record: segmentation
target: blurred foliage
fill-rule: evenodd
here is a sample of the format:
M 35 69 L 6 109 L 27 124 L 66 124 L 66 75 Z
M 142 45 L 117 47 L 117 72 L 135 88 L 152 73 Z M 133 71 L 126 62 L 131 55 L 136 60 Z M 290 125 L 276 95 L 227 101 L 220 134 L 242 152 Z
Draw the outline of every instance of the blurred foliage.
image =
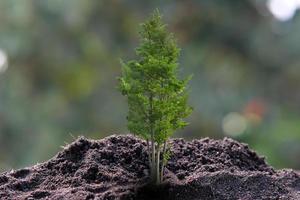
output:
M 2 0 L 0 4 L 0 50 L 6 54 L 8 59 L 8 68 L 0 71 L 0 171 L 34 164 L 46 160 L 54 155 L 64 143 L 72 141 L 73 137 L 81 134 L 93 138 L 101 138 L 107 135 L 126 132 L 126 118 L 127 109 L 126 100 L 116 89 L 116 77 L 122 73 L 118 58 L 134 58 L 134 48 L 138 42 L 138 26 L 156 7 L 161 10 L 170 31 L 174 32 L 182 49 L 180 60 L 181 75 L 194 74 L 190 87 L 190 103 L 195 109 L 189 120 L 191 124 L 182 131 L 177 133 L 177 137 L 195 138 L 206 137 L 220 138 L 227 135 L 248 143 L 260 153 L 266 155 L 268 162 L 279 168 L 284 167 L 300 168 L 300 94 L 299 90 L 300 80 L 300 18 L 298 14 L 289 21 L 281 22 L 274 18 L 266 7 L 266 2 L 254 0 L 236 1 L 204 0 L 168 1 L 141 1 L 133 0 L 89 1 L 27 0 Z

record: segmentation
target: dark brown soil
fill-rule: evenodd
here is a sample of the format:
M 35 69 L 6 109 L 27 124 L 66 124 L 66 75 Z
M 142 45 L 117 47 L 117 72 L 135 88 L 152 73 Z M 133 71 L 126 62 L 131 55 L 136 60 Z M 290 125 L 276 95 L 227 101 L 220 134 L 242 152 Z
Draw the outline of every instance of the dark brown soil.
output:
M 282 170 L 276 171 L 246 145 L 227 138 L 220 140 L 203 139 L 187 142 L 182 139 L 171 140 L 170 145 L 172 154 L 165 173 L 165 183 L 158 187 L 151 187 L 146 185 L 149 172 L 147 164 L 147 158 L 145 142 L 132 136 L 112 136 L 98 141 L 85 139 L 81 137 L 66 147 L 53 158 L 46 162 L 32 167 L 4 173 L 0 175 L 0 199 L 49 199 L 58 200 L 103 199 L 107 200 L 122 199 L 153 199 L 191 200 L 208 199 L 241 199 L 245 200 L 262 199 L 300 199 L 300 174 L 292 170 Z

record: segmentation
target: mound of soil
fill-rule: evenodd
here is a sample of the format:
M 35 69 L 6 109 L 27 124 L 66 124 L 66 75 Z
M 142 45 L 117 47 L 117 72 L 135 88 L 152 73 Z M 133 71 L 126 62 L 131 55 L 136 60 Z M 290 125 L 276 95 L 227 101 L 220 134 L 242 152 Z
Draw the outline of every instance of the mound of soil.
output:
M 259 156 L 245 145 L 231 139 L 213 140 L 207 138 L 188 142 L 182 139 L 175 139 L 170 141 L 171 157 L 166 167 L 164 184 L 155 188 L 146 184 L 149 180 L 149 170 L 147 164 L 146 142 L 128 135 L 126 136 L 113 136 L 100 140 L 89 140 L 82 137 L 66 147 L 53 158 L 46 162 L 32 167 L 4 173 L 0 175 L 0 199 L 22 199 L 26 200 L 39 199 L 64 200 L 81 199 L 100 199 L 110 200 L 119 199 L 123 200 L 136 199 L 142 200 L 147 199 L 197 200 L 210 199 L 244 199 L 300 199 L 300 174 L 292 170 L 275 170 L 266 163 L 263 158 Z

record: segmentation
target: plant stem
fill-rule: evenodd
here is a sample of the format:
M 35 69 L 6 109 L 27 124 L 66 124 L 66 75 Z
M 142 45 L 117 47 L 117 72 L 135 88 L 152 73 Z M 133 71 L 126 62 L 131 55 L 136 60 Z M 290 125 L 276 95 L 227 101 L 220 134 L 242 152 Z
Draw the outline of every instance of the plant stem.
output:
M 152 163 L 151 156 L 150 148 L 149 139 L 147 139 L 147 152 L 148 154 L 149 166 L 153 165 L 150 163 Z
M 160 178 L 161 178 L 160 182 L 163 182 L 164 171 L 165 161 L 166 145 L 166 141 L 167 142 L 165 139 L 163 146 L 163 150 L 162 157 L 163 155 L 162 159 L 163 158 L 161 169 L 161 171 Z
M 156 183 L 157 185 L 160 184 L 160 178 L 161 180 L 160 175 L 160 146 L 158 143 L 157 147 L 157 151 L 156 149 L 157 153 L 157 157 L 155 158 L 157 158 L 156 165 Z
M 152 182 L 155 182 L 156 174 L 156 169 L 155 169 L 157 164 L 155 159 L 156 155 L 155 143 L 154 132 L 152 115 L 153 111 L 153 94 L 150 94 L 149 99 L 149 119 L 150 125 L 151 143 L 152 157 L 152 161 L 150 165 L 151 175 Z M 150 155 L 149 156 L 150 158 Z
M 156 174 L 155 168 L 157 164 L 155 159 L 156 155 L 155 157 L 156 153 L 155 148 L 155 142 L 152 140 L 151 144 L 152 148 L 152 156 L 151 171 L 151 178 L 154 183 L 155 181 L 155 176 L 156 178 L 155 172 Z

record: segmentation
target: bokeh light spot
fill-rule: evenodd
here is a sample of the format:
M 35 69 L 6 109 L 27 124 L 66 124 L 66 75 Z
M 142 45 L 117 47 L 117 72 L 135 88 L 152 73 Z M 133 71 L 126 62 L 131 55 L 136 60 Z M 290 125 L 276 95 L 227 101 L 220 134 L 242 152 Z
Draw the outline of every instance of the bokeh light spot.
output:
M 6 53 L 1 49 L 0 50 L 0 74 L 4 72 L 8 68 L 7 57 Z
M 247 127 L 247 121 L 245 118 L 245 117 L 238 113 L 232 112 L 228 114 L 223 118 L 223 120 L 222 127 L 225 134 L 231 136 L 237 136 L 242 134 L 246 131 Z
M 268 3 L 268 7 L 273 15 L 279 20 L 282 21 L 286 21 L 291 19 L 294 15 L 296 11 L 300 6 L 300 0 L 269 0 Z

